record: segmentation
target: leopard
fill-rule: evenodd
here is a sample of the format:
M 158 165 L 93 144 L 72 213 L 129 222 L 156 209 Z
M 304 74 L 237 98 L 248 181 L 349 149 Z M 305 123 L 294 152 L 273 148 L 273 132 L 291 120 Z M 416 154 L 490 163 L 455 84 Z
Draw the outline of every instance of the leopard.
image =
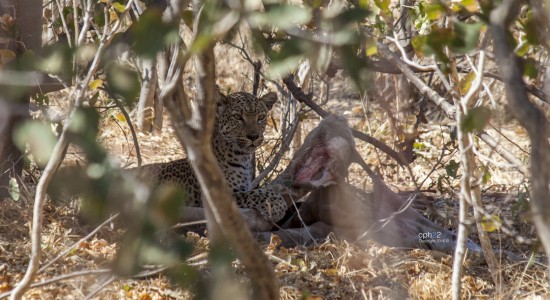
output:
M 232 191 L 238 208 L 253 209 L 257 211 L 267 220 L 274 223 L 278 222 L 285 216 L 288 206 L 286 202 L 278 192 L 270 188 L 257 188 L 252 186 L 255 165 L 254 161 L 256 149 L 263 143 L 267 122 L 268 115 L 277 100 L 277 93 L 270 92 L 259 98 L 249 93 L 241 91 L 226 95 L 218 92 L 215 122 L 212 137 L 212 149 L 225 178 Z M 167 162 L 145 165 L 131 170 L 139 179 L 162 185 L 174 185 L 183 189 L 187 195 L 186 205 L 193 207 L 202 207 L 200 186 L 189 160 L 185 158 Z

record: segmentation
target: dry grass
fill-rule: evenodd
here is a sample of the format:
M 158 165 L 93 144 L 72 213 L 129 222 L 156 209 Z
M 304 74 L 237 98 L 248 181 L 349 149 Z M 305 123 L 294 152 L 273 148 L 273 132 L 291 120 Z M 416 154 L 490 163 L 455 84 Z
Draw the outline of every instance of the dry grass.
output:
M 449 299 L 451 286 L 452 257 L 446 254 L 417 250 L 389 248 L 373 242 L 361 248 L 347 242 L 330 239 L 323 244 L 308 248 L 275 249 L 274 245 L 264 245 L 280 281 L 282 299 Z M 506 283 L 504 291 L 495 291 L 485 261 L 470 253 L 465 262 L 465 275 L 462 281 L 463 298 L 492 299 L 496 297 L 536 299 L 548 296 L 550 291 L 545 265 L 528 260 L 532 252 L 540 260 L 542 255 L 540 249 L 532 245 L 521 244 L 515 238 L 496 231 L 491 236 L 494 247 L 513 252 L 526 258 L 511 262 L 503 257 L 501 263 Z M 100 288 L 97 299 L 189 299 L 191 295 L 161 274 L 137 279 L 118 278 L 101 288 L 109 276 L 91 274 L 61 281 L 30 290 L 25 297 L 29 299 L 80 299 Z M 29 252 L 29 226 L 31 218 L 32 197 L 28 196 L 18 201 L 5 201 L 0 212 L 0 293 L 8 291 L 20 280 L 25 271 Z M 484 190 L 486 208 L 498 215 L 520 236 L 534 238 L 533 226 L 526 222 L 528 215 L 518 204 L 525 179 L 513 170 L 487 164 L 492 176 Z M 36 282 L 73 272 L 108 268 L 119 246 L 122 229 L 105 226 L 91 239 L 82 243 L 39 275 Z M 48 262 L 95 228 L 80 221 L 77 210 L 69 204 L 49 202 L 45 209 L 45 223 L 43 241 L 43 263 Z M 336 79 L 328 107 L 347 116 L 352 126 L 367 132 L 391 145 L 398 141 L 398 137 L 382 111 L 372 104 L 372 111 L 364 112 L 362 104 L 344 78 Z M 425 147 L 411 167 L 416 180 L 422 180 L 429 174 L 423 188 L 436 189 L 438 180 L 446 174 L 442 165 L 431 172 L 444 144 L 449 141 L 449 134 L 424 126 L 420 138 Z M 127 126 L 106 114 L 102 124 L 100 140 L 123 166 L 135 164 L 136 156 Z M 220 60 L 218 67 L 219 85 L 228 90 L 250 89 L 251 68 L 233 49 L 221 48 L 217 51 Z M 181 157 L 183 153 L 169 126 L 165 126 L 163 132 L 155 136 L 139 134 L 144 163 L 172 160 Z M 388 183 L 396 189 L 413 190 L 412 176 L 364 143 L 358 143 L 358 148 L 367 161 L 378 167 Z M 444 184 L 444 193 L 435 192 L 431 204 L 437 209 L 437 213 L 426 211 L 427 215 L 444 227 L 453 229 L 456 224 L 457 202 L 451 191 L 458 191 L 458 181 L 452 178 Z M 204 257 L 209 243 L 203 238 L 191 234 L 186 237 L 196 245 L 193 263 L 205 272 Z M 501 128 L 507 136 L 526 149 L 527 141 L 525 133 L 511 126 Z M 369 183 L 359 167 L 351 166 L 350 183 L 367 188 Z M 259 156 L 265 157 L 280 134 L 271 127 L 267 137 L 268 141 Z M 303 127 L 304 135 L 317 124 L 317 118 L 310 114 Z M 32 196 L 35 180 L 26 175 L 28 194 Z M 480 152 L 502 163 L 495 154 L 480 145 Z M 81 158 L 75 150 L 71 150 L 67 159 L 75 161 Z M 444 156 L 444 164 L 453 159 L 457 160 L 456 152 Z M 514 150 L 517 157 L 525 161 L 526 155 L 519 150 Z M 236 264 L 238 273 L 242 273 L 242 266 Z M 503 139 L 506 147 L 516 149 Z

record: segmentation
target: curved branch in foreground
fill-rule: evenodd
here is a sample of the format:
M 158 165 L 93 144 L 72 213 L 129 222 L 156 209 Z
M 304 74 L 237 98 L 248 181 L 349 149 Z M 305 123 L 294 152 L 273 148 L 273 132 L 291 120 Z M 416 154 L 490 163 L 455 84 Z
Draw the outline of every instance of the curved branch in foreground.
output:
M 412 155 L 407 155 L 403 153 L 399 153 L 392 149 L 381 141 L 362 132 L 352 129 L 352 133 L 354 137 L 364 141 L 371 144 L 382 151 L 395 160 L 401 165 L 406 165 L 410 163 L 413 159 Z M 300 102 L 305 104 L 312 109 L 319 115 L 324 118 L 331 114 L 326 111 L 314 102 L 313 103 L 311 95 L 305 94 L 300 87 L 298 87 L 291 76 L 286 76 L 288 77 L 283 78 L 283 81 L 293 96 Z
M 520 8 L 520 3 L 512 0 L 505 0 L 490 13 L 490 32 L 492 33 L 497 61 L 504 81 L 507 100 L 515 116 L 528 133 L 531 141 L 531 172 L 530 176 L 531 182 L 531 209 L 533 220 L 547 256 L 550 255 L 550 236 L 549 232 L 550 226 L 550 207 L 548 198 L 550 177 L 550 171 L 548 167 L 550 159 L 548 136 L 550 131 L 550 124 L 542 111 L 530 102 L 528 96 L 522 75 L 523 71 L 518 58 L 508 42 L 511 35 L 508 29 L 510 24 L 517 18 Z

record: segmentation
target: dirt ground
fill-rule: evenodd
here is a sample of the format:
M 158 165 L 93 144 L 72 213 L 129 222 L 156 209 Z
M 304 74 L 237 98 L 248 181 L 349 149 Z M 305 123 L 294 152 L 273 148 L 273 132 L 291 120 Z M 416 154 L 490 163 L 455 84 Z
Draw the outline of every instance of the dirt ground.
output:
M 372 242 L 362 249 L 349 242 L 329 238 L 326 242 L 310 247 L 275 249 L 274 244 L 262 245 L 274 267 L 281 286 L 281 299 L 449 299 L 451 290 L 452 256 L 427 250 L 391 248 Z M 192 297 L 188 291 L 173 283 L 161 272 L 152 267 L 150 273 L 138 278 L 115 278 L 108 269 L 120 245 L 123 229 L 108 224 L 65 253 L 67 249 L 95 229 L 81 221 L 75 203 L 61 203 L 49 201 L 44 209 L 45 219 L 42 247 L 44 251 L 42 266 L 52 263 L 39 274 L 34 287 L 27 292 L 26 299 L 147 299 L 187 299 Z M 505 227 L 515 232 L 511 235 L 501 228 L 490 233 L 493 248 L 513 252 L 521 258 L 513 261 L 499 255 L 505 285 L 501 291 L 495 290 L 486 263 L 481 258 L 469 253 L 464 263 L 463 298 L 472 299 L 514 298 L 529 299 L 544 299 L 550 293 L 542 249 L 536 242 L 528 242 L 536 237 L 534 227 L 529 223 L 527 182 L 525 177 L 505 164 L 501 158 L 481 142 L 477 141 L 478 151 L 489 159 L 481 161 L 491 176 L 482 187 L 485 209 L 501 219 Z M 407 171 L 368 144 L 357 140 L 357 147 L 367 162 L 373 165 L 395 191 L 411 191 L 416 188 L 414 182 L 419 183 L 436 211 L 422 210 L 427 217 L 454 232 L 457 222 L 459 180 L 449 176 L 445 168 L 452 160 L 459 161 L 447 127 L 424 123 L 419 129 L 416 151 L 417 158 Z M 5 201 L 0 212 L 0 293 L 9 292 L 22 277 L 27 266 L 30 249 L 29 235 L 32 212 L 32 197 L 39 172 L 26 172 L 23 197 L 18 201 Z M 377 103 L 362 100 L 340 73 L 331 83 L 329 100 L 323 107 L 346 116 L 352 127 L 366 132 L 393 147 L 403 139 Z M 116 109 L 103 112 L 100 140 L 122 167 L 136 166 L 136 155 L 128 126 L 117 118 Z M 218 85 L 227 91 L 251 90 L 252 69 L 236 50 L 224 45 L 218 49 Z M 166 126 L 157 136 L 138 133 L 144 163 L 174 160 L 184 154 L 170 127 Z M 506 123 L 495 119 L 489 132 L 522 161 L 527 161 L 528 137 L 513 121 Z M 262 165 L 281 135 L 279 117 L 283 108 L 282 104 L 274 110 L 265 145 L 258 152 L 258 161 Z M 208 241 L 194 234 L 188 234 L 187 239 L 197 246 L 188 262 L 208 274 L 206 259 Z M 370 183 L 360 166 L 351 165 L 349 182 L 368 190 Z M 301 130 L 302 138 L 320 121 L 313 112 L 306 112 Z M 66 159 L 73 162 L 83 158 L 73 148 Z M 236 274 L 242 274 L 242 266 L 235 261 Z M 473 226 L 470 237 L 476 242 L 477 236 Z M 321 84 L 317 81 L 312 88 L 316 93 Z M 402 118 L 403 129 L 407 127 L 407 118 Z M 267 89 L 275 90 L 274 85 L 267 83 Z M 289 162 L 287 156 L 281 164 Z

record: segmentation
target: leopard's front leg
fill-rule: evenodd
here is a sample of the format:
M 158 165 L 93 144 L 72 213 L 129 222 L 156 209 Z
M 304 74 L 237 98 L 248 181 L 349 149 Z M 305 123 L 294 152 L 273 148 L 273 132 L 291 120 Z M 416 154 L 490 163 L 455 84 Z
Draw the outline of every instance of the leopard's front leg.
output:
M 283 197 L 278 191 L 272 188 L 262 188 L 244 192 L 238 192 L 234 194 L 238 208 L 256 209 L 268 222 L 276 223 L 285 217 L 288 207 L 286 200 Z

